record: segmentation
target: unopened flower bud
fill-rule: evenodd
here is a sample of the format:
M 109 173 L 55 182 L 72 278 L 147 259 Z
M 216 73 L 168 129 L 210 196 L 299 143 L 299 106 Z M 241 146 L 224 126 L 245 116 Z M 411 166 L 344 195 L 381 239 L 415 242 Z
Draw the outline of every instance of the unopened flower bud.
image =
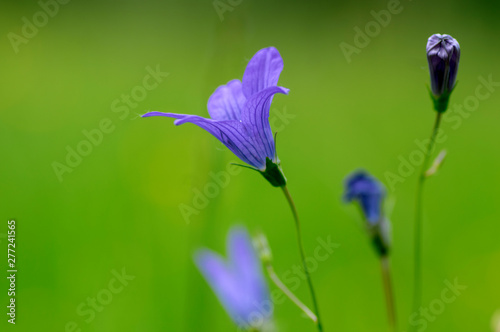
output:
M 260 232 L 254 238 L 254 245 L 263 263 L 266 264 L 270 263 L 272 260 L 272 253 L 268 243 L 267 237 L 263 234 L 265 233 Z
M 446 111 L 448 103 L 449 97 L 455 85 L 460 57 L 460 48 L 459 44 L 454 38 L 449 35 L 435 34 L 429 37 L 426 49 L 429 67 L 431 84 L 431 89 L 434 101 L 435 111 L 442 112 Z

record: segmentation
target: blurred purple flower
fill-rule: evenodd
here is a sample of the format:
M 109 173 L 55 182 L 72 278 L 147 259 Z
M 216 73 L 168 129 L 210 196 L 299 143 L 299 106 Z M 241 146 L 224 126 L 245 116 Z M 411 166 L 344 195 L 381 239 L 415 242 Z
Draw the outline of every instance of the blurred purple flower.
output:
M 344 199 L 349 202 L 354 201 L 358 203 L 362 211 L 368 226 L 367 230 L 372 240 L 373 245 L 380 256 L 385 256 L 389 253 L 391 246 L 391 226 L 389 221 L 384 216 L 382 210 L 382 206 L 385 195 L 385 190 L 382 184 L 375 178 L 363 171 L 357 171 L 347 177 L 345 181 L 345 190 Z
M 382 203 L 385 196 L 385 191 L 383 185 L 376 179 L 363 171 L 357 171 L 347 177 L 345 181 L 345 190 L 344 199 L 349 202 L 356 201 L 360 206 L 366 219 L 371 226 L 381 221 L 382 217 L 381 211 L 382 209 Z
M 431 89 L 435 97 L 451 93 L 455 85 L 460 57 L 460 48 L 459 44 L 452 36 L 445 34 L 435 34 L 429 37 L 426 49 L 431 79 Z
M 236 79 L 230 81 L 225 85 L 219 86 L 208 100 L 208 111 L 211 118 L 205 118 L 194 115 L 154 112 L 145 113 L 142 117 L 161 116 L 175 118 L 174 124 L 179 125 L 190 122 L 204 129 L 214 136 L 243 161 L 260 171 L 264 172 L 269 164 L 268 158 L 274 165 L 279 163 L 276 156 L 273 136 L 269 122 L 269 112 L 272 99 L 275 93 L 288 94 L 288 89 L 277 86 L 278 80 L 283 67 L 283 61 L 278 51 L 273 46 L 261 50 L 256 53 L 247 65 L 242 81 Z
M 268 287 L 263 275 L 262 267 L 247 231 L 240 227 L 233 227 L 228 236 L 227 248 L 228 260 L 224 260 L 220 255 L 208 249 L 198 250 L 195 255 L 195 263 L 232 319 L 239 327 L 247 329 L 252 328 L 260 328 L 272 318 L 273 306 L 271 301 Z

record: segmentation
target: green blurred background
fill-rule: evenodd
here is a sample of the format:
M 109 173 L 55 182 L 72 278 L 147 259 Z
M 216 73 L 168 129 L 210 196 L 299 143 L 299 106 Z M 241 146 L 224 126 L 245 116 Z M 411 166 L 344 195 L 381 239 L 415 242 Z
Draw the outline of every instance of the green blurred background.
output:
M 210 135 L 191 124 L 175 128 L 169 118 L 140 119 L 138 115 L 151 110 L 207 115 L 206 102 L 215 88 L 233 78 L 241 78 L 248 61 L 258 49 L 275 45 L 286 63 L 279 84 L 291 89 L 289 96 L 274 97 L 272 116 L 279 131 L 278 152 L 302 219 L 306 252 L 312 255 L 319 237 L 330 238 L 341 246 L 313 272 L 326 331 L 387 331 L 386 317 L 378 262 L 363 230 L 356 208 L 341 203 L 343 177 L 359 166 L 384 180 L 387 172 L 397 173 L 400 161 L 416 149 L 415 141 L 429 136 L 434 116 L 426 87 L 429 80 L 424 46 L 431 33 L 449 33 L 459 40 L 462 50 L 458 82 L 450 104 L 463 104 L 467 97 L 474 95 L 480 76 L 500 82 L 498 2 L 402 0 L 399 13 L 348 63 L 339 46 L 342 41 L 353 45 L 356 25 L 361 28 L 374 19 L 369 12 L 387 9 L 388 1 L 307 2 L 248 0 L 233 3 L 220 19 L 212 1 L 70 1 L 15 52 L 8 33 L 22 34 L 23 16 L 31 20 L 42 9 L 36 1 L 1 1 L 0 17 L 1 42 L 0 139 L 0 246 L 6 252 L 7 219 L 17 220 L 17 325 L 11 327 L 4 312 L 8 303 L 6 278 L 0 280 L 1 331 L 66 331 L 66 325 L 72 321 L 83 331 L 231 331 L 236 329 L 192 263 L 192 251 L 202 245 L 224 252 L 226 233 L 232 224 L 245 224 L 251 231 L 264 230 L 273 249 L 275 269 L 281 275 L 299 263 L 291 214 L 280 191 L 272 187 L 258 174 L 244 169 L 187 223 L 178 206 L 193 205 L 194 193 L 212 182 L 210 172 L 222 172 L 235 157 Z M 500 305 L 499 186 L 500 87 L 458 124 L 450 119 L 442 124 L 448 139 L 438 147 L 449 151 L 445 166 L 426 186 L 424 237 L 424 306 L 440 296 L 445 280 L 458 280 L 469 287 L 427 326 L 427 331 L 491 331 L 491 318 Z M 392 262 L 400 331 L 405 331 L 411 311 L 413 206 L 416 178 L 415 172 L 389 192 L 390 218 L 393 224 L 394 245 Z M 114 129 L 77 165 L 57 179 L 52 163 L 66 164 L 67 148 L 74 149 L 86 139 L 82 131 L 96 129 L 104 118 L 110 120 Z M 135 277 L 88 323 L 76 308 L 109 286 L 115 269 Z M 113 111 L 112 103 L 142 84 L 148 66 L 170 74 L 127 114 Z M 279 331 L 314 331 L 313 325 L 288 301 L 275 307 L 275 320 Z M 296 294 L 310 305 L 309 293 L 304 281 Z M 6 276 L 6 258 L 0 260 L 1 276 Z M 285 113 L 290 115 L 286 124 L 278 119 Z

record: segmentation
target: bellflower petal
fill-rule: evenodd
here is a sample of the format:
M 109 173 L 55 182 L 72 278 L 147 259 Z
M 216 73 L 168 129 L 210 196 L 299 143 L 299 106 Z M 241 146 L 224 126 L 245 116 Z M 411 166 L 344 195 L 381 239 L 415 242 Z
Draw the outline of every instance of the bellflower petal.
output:
M 254 94 L 262 90 L 271 86 L 276 86 L 278 82 L 280 74 L 283 68 L 283 61 L 280 54 L 276 48 L 272 47 L 268 47 L 257 52 L 249 62 L 245 71 L 242 82 L 243 82 L 243 93 L 247 99 L 251 97 Z
M 362 171 L 358 171 L 348 176 L 345 182 L 345 190 L 344 199 L 349 202 L 354 201 L 359 203 L 365 217 L 368 222 L 373 225 L 381 221 L 382 217 L 381 210 L 383 200 L 385 196 L 385 190 L 380 182 L 368 174 Z
M 288 89 L 276 86 L 272 86 L 260 91 L 248 99 L 241 115 L 242 122 L 251 124 L 252 134 L 259 145 L 264 147 L 266 152 L 266 157 L 276 162 L 275 157 L 275 153 L 274 140 L 269 121 L 270 107 L 273 96 L 277 93 L 288 94 Z
M 238 80 L 232 80 L 225 85 L 218 87 L 209 99 L 207 107 L 211 118 L 215 120 L 240 120 L 241 116 L 241 112 L 244 106 L 246 98 L 245 97 L 242 90 L 242 83 Z
M 161 116 L 175 118 L 174 125 L 180 125 L 188 122 L 196 125 L 205 130 L 214 136 L 243 161 L 257 168 L 261 169 L 265 168 L 265 161 L 266 153 L 262 146 L 256 144 L 253 138 L 248 134 L 248 130 L 242 122 L 236 120 L 218 121 L 193 115 L 187 115 L 171 113 L 151 112 L 144 115 L 142 117 L 157 116 Z
M 244 228 L 233 228 L 229 233 L 227 247 L 229 259 L 226 261 L 219 255 L 207 249 L 199 250 L 195 255 L 195 263 L 217 296 L 219 300 L 234 322 L 242 328 L 257 327 L 252 319 L 253 314 L 256 312 L 263 313 L 258 309 L 264 306 L 270 306 L 269 311 L 265 316 L 265 320 L 269 320 L 272 315 L 272 303 L 271 305 L 269 290 L 264 278 L 262 268 L 250 238 L 247 232 Z
M 230 261 L 234 263 L 234 270 L 235 272 L 243 282 L 250 293 L 253 294 L 254 301 L 261 304 L 265 301 L 269 299 L 268 288 L 263 275 L 262 270 L 261 263 L 258 257 L 257 253 L 247 232 L 244 228 L 238 228 L 236 227 L 232 229 L 228 238 L 229 257 Z
M 207 249 L 202 249 L 195 253 L 195 262 L 198 268 L 214 292 L 224 308 L 231 318 L 236 322 L 241 319 L 240 317 L 245 314 L 246 310 L 245 311 L 246 304 L 239 302 L 240 288 L 236 280 L 233 276 L 230 268 L 222 258 L 217 254 Z

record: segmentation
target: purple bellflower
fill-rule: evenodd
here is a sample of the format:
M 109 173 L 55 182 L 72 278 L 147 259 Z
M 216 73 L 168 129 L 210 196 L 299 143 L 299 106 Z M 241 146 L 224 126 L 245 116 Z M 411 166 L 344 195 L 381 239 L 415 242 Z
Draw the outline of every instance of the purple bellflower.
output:
M 275 144 L 269 121 L 270 108 L 273 97 L 276 93 L 288 94 L 288 89 L 277 86 L 280 74 L 283 68 L 283 61 L 277 49 L 272 46 L 258 51 L 249 62 L 244 73 L 242 81 L 237 79 L 229 81 L 226 85 L 219 86 L 209 99 L 207 106 L 210 118 L 206 118 L 194 115 L 156 112 L 148 112 L 142 117 L 161 116 L 175 118 L 174 125 L 180 125 L 186 123 L 192 123 L 207 131 L 214 136 L 243 161 L 259 172 L 275 186 L 284 186 L 286 181 L 279 165 L 279 160 L 276 154 Z
M 456 39 L 449 35 L 433 34 L 428 40 L 426 48 L 430 74 L 432 95 L 436 111 L 441 112 L 446 111 L 448 103 L 449 97 L 455 86 L 460 58 L 460 46 Z
M 381 206 L 385 195 L 385 191 L 381 183 L 367 173 L 362 171 L 358 171 L 348 176 L 345 182 L 345 192 L 344 199 L 349 202 L 354 201 L 359 203 L 365 218 L 372 225 L 377 223 L 381 218 Z
M 388 220 L 383 216 L 382 207 L 385 196 L 385 190 L 383 185 L 375 178 L 363 171 L 356 171 L 347 177 L 345 181 L 345 187 L 344 200 L 347 202 L 355 202 L 359 204 L 364 218 L 367 222 L 368 230 L 371 235 L 376 248 L 381 255 L 387 254 L 390 246 L 390 239 L 389 230 L 390 226 Z
M 259 331 L 272 319 L 273 305 L 270 299 L 269 289 L 263 275 L 262 266 L 246 229 L 239 227 L 233 227 L 229 233 L 227 247 L 228 260 L 223 259 L 219 254 L 207 249 L 199 249 L 195 255 L 195 263 L 217 296 L 219 300 L 232 319 L 240 328 L 250 331 Z

